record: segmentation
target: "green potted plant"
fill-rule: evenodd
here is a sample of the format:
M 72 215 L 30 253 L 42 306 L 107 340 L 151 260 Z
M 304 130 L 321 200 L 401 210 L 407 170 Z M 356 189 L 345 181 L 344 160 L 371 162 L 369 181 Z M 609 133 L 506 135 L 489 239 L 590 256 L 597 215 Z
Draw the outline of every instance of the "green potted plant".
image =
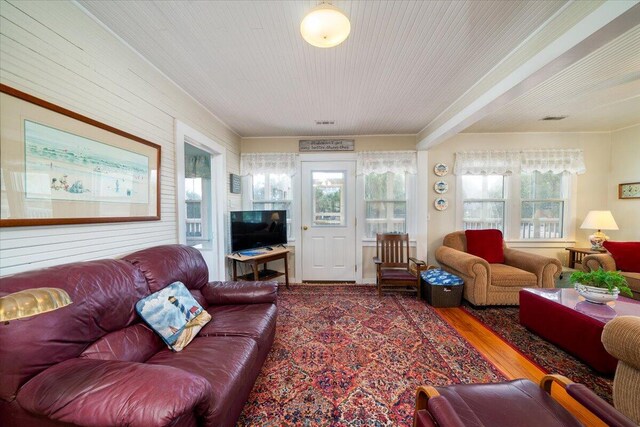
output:
M 632 297 L 632 293 L 627 283 L 626 278 L 617 271 L 606 271 L 601 268 L 589 272 L 577 271 L 570 276 L 570 283 L 574 284 L 576 291 L 588 301 L 602 304 L 617 299 L 619 292 Z

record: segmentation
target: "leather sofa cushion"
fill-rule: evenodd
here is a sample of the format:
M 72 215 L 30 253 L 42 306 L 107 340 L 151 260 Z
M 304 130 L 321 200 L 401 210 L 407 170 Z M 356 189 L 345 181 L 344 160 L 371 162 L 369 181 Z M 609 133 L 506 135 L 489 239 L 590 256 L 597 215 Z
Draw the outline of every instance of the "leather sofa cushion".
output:
M 535 274 L 515 267 L 504 264 L 491 264 L 491 285 L 501 287 L 533 287 L 537 286 L 537 278 Z
M 164 245 L 138 251 L 126 256 L 123 259 L 138 267 L 146 278 L 152 293 L 156 292 L 170 284 L 178 281 L 183 283 L 189 290 L 198 290 L 207 284 L 209 275 L 207 266 L 200 252 L 194 248 L 182 245 Z M 201 305 L 203 301 L 199 299 L 197 293 L 193 294 Z
M 466 230 L 465 233 L 467 249 L 468 253 L 484 259 L 490 263 L 504 263 L 504 255 L 503 236 L 501 231 L 496 229 L 486 229 L 484 230 Z
M 276 325 L 277 309 L 274 304 L 252 304 L 248 305 L 209 306 L 208 311 L 212 315 L 212 319 L 199 333 L 200 336 L 239 336 L 252 338 L 257 341 L 258 347 L 261 350 L 270 345 L 270 337 L 275 329 Z
M 206 417 L 206 425 L 217 426 L 225 426 L 230 425 L 230 420 L 235 420 L 244 402 L 243 397 L 246 387 L 249 391 L 261 367 L 257 357 L 258 350 L 256 342 L 252 338 L 242 337 L 197 337 L 191 344 L 182 351 L 177 353 L 167 349 L 163 350 L 148 360 L 148 364 L 171 366 L 203 377 L 212 385 L 212 395 Z M 239 409 L 233 407 L 237 402 Z
M 117 331 L 139 321 L 134 309 L 135 302 L 150 293 L 143 275 L 130 264 L 121 260 L 99 260 L 64 265 L 22 273 L 0 279 L 0 288 L 9 293 L 29 288 L 44 287 L 57 287 L 67 291 L 73 303 L 61 309 L 7 324 L 1 325 L 0 348 L 12 349 L 8 351 L 0 351 L 0 399 L 10 400 L 24 382 L 49 367 L 66 360 L 77 357 L 92 343 L 110 332 Z
M 118 331 L 113 332 L 106 335 L 92 344 L 79 357 L 84 358 L 102 360 L 113 360 L 135 362 L 142 363 L 161 350 L 167 347 L 158 335 L 143 323 L 138 323 Z
M 446 398 L 466 427 L 490 426 L 495 427 L 509 426 L 528 427 L 577 427 L 582 425 L 558 403 L 536 384 L 528 380 L 515 380 L 506 383 L 492 384 L 457 385 L 443 387 L 436 387 L 439 393 Z

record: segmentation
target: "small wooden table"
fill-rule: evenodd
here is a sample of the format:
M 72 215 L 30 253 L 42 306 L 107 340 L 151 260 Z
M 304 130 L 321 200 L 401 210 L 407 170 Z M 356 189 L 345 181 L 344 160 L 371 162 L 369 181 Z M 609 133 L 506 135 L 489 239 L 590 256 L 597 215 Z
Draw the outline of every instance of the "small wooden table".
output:
M 582 261 L 585 255 L 592 254 L 600 254 L 604 252 L 591 250 L 590 248 L 585 248 L 569 247 L 564 249 L 569 251 L 569 258 L 568 267 L 574 269 L 575 269 L 575 264 L 578 263 L 582 264 Z
M 233 280 L 245 280 L 252 281 L 267 280 L 284 275 L 286 287 L 289 288 L 288 265 L 288 255 L 290 251 L 288 248 L 273 248 L 272 250 L 262 249 L 258 249 L 245 252 L 257 253 L 254 255 L 244 255 L 240 252 L 227 255 L 228 259 L 232 260 L 233 268 Z M 238 277 L 237 272 L 237 262 L 251 264 L 253 272 L 248 274 Z M 284 272 L 267 269 L 267 262 L 274 261 L 284 259 Z M 264 264 L 263 270 L 259 270 L 259 264 Z

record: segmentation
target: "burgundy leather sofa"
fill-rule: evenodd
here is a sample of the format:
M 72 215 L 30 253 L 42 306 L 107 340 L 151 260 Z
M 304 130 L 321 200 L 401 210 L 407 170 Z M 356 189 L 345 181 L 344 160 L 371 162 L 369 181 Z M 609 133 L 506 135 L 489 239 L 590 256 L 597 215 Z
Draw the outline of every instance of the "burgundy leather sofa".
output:
M 209 282 L 206 264 L 197 250 L 182 245 L 169 245 L 142 250 L 119 260 L 112 259 L 75 263 L 23 273 L 0 279 L 0 296 L 33 287 L 56 287 L 66 289 L 74 303 L 56 311 L 0 325 L 0 426 L 116 425 L 139 426 L 231 426 L 236 422 L 274 339 L 276 318 L 277 282 Z M 136 301 L 176 281 L 182 281 L 213 318 L 182 352 L 173 352 L 140 320 L 134 309 Z

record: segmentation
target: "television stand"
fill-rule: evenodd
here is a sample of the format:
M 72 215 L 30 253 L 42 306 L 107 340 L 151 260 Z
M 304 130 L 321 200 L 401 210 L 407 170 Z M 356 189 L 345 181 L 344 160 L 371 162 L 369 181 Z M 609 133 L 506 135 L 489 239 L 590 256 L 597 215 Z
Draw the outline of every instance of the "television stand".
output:
M 288 265 L 288 255 L 290 250 L 286 248 L 272 248 L 272 251 L 260 250 L 262 253 L 250 256 L 237 253 L 226 255 L 232 262 L 233 280 L 261 281 L 268 280 L 284 275 L 286 287 L 289 288 Z M 239 262 L 251 265 L 254 272 L 240 276 L 237 275 L 237 263 Z M 279 260 L 284 259 L 284 272 L 275 271 L 267 268 L 267 263 L 273 261 Z M 259 269 L 259 264 L 263 264 L 263 268 Z

